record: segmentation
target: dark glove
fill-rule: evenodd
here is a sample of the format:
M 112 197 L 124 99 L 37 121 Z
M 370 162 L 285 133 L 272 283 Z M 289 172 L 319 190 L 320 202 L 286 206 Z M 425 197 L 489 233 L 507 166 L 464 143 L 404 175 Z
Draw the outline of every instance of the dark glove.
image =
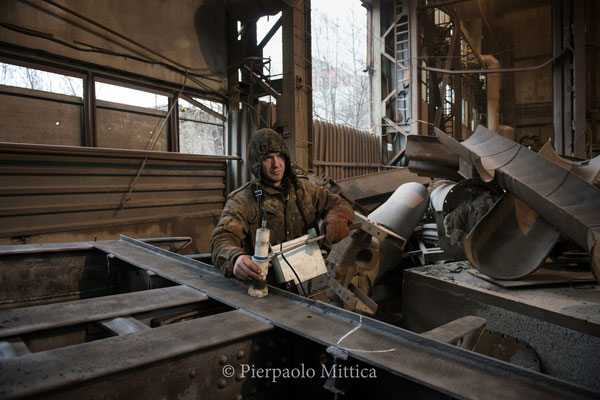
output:
M 329 211 L 325 217 L 324 223 L 326 234 L 326 242 L 329 244 L 334 244 L 340 241 L 349 235 L 349 225 L 354 219 L 353 213 L 351 214 L 349 210 L 341 206 L 336 206 L 329 210 Z

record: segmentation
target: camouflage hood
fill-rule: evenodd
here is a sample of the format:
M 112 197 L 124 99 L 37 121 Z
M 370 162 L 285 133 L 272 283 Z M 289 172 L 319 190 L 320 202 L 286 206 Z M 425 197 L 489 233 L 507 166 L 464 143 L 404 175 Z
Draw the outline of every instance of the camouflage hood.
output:
M 282 136 L 273 130 L 266 128 L 264 128 L 256 132 L 249 143 L 248 154 L 248 161 L 250 170 L 255 177 L 260 181 L 261 179 L 261 161 L 270 153 L 275 153 L 277 152 L 283 155 L 285 159 L 285 166 L 284 179 L 289 178 L 292 183 L 295 183 L 296 177 L 292 168 L 289 152 Z

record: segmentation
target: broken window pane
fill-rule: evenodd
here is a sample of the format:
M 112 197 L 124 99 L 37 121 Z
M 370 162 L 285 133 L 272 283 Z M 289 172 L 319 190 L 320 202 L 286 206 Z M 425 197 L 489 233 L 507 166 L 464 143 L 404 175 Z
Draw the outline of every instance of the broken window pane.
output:
M 181 153 L 212 155 L 224 155 L 224 121 L 198 106 L 180 98 L 179 100 L 179 144 Z M 223 114 L 223 105 L 219 103 L 198 99 L 192 99 L 219 114 Z

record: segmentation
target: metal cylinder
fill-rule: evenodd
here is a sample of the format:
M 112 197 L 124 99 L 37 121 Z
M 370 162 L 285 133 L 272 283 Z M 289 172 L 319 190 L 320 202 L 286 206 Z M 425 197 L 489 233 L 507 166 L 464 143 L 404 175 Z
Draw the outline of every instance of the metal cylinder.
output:
M 266 277 L 268 273 L 269 261 L 268 257 L 270 232 L 267 228 L 260 228 L 256 230 L 255 253 L 252 257 L 252 261 L 261 268 L 261 273 L 262 281 L 253 280 L 248 290 L 248 295 L 255 297 L 265 297 L 268 293 L 268 289 L 265 282 Z
M 368 215 L 369 219 L 386 227 L 405 239 L 409 238 L 425 212 L 429 203 L 429 194 L 426 187 L 420 183 L 412 182 L 404 184 L 397 188 L 390 198 L 378 208 Z M 377 281 L 389 271 L 398 265 L 401 259 L 402 253 L 402 249 L 396 246 L 392 241 L 385 240 L 380 245 L 380 262 L 378 274 L 376 280 Z
M 434 212 L 442 212 L 445 198 L 449 191 L 455 186 L 456 182 L 450 181 L 439 181 L 433 184 L 437 185 L 432 189 L 430 194 L 431 204 L 432 208 Z
M 407 239 L 411 235 L 426 209 L 429 201 L 429 193 L 424 185 L 416 182 L 410 182 L 399 186 L 389 199 L 379 207 L 367 216 L 370 220 L 385 226 L 397 234 Z

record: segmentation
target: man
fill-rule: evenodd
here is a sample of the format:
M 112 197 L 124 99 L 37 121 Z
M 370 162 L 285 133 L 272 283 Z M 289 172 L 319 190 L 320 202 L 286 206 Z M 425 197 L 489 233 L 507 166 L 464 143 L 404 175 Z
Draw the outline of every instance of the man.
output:
M 354 213 L 350 205 L 340 197 L 304 177 L 297 176 L 292 168 L 288 150 L 281 135 L 270 129 L 261 129 L 253 137 L 249 145 L 248 156 L 249 167 L 255 179 L 230 194 L 218 224 L 211 236 L 211 251 L 213 263 L 227 276 L 234 276 L 242 280 L 253 279 L 261 279 L 260 268 L 250 260 L 254 250 L 256 230 L 260 227 L 263 214 L 266 219 L 266 226 L 270 231 L 270 241 L 273 246 L 306 234 L 309 229 L 317 226 L 318 220 L 323 219 L 326 233 L 326 241 L 332 245 L 350 234 L 348 225 L 353 222 Z

